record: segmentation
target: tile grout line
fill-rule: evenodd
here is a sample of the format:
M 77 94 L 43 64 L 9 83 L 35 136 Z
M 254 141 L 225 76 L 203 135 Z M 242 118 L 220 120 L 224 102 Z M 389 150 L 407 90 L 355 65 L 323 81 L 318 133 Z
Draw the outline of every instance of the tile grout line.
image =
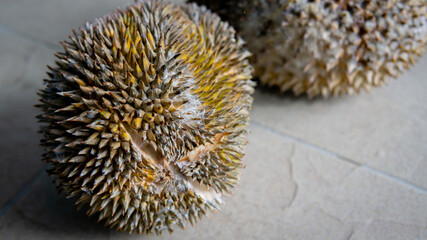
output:
M 24 194 L 28 192 L 31 186 L 35 183 L 38 178 L 42 176 L 42 174 L 45 170 L 45 167 L 42 167 L 41 169 L 37 171 L 37 172 L 32 178 L 27 181 L 22 189 L 11 198 L 1 207 L 0 212 L 0 218 L 12 207 L 13 207 L 16 203 Z
M 43 47 L 45 47 L 51 50 L 58 51 L 59 47 L 60 46 L 49 42 L 32 36 L 28 34 L 26 34 L 12 28 L 2 24 L 0 24 L 0 30 L 6 32 L 15 36 L 32 42 L 33 43 Z
M 304 145 L 304 146 L 325 154 L 335 157 L 350 164 L 355 166 L 360 167 L 376 175 L 384 177 L 397 182 L 403 185 L 411 188 L 421 192 L 427 195 L 427 190 L 423 187 L 408 181 L 374 168 L 360 163 L 331 151 L 315 145 L 307 142 L 298 138 L 285 134 L 274 129 L 263 125 L 255 121 L 251 120 L 250 123 L 251 125 L 284 138 L 297 143 Z
M 251 125 L 259 128 L 269 132 L 292 141 L 303 145 L 307 147 L 331 156 L 338 158 L 340 158 L 345 161 L 353 165 L 360 167 L 363 165 L 353 160 L 349 159 L 331 151 L 315 145 L 307 142 L 298 138 L 288 135 L 274 129 L 261 124 L 252 120 L 250 122 Z
M 398 177 L 379 170 L 372 167 L 366 165 L 362 165 L 362 169 L 363 168 L 373 173 L 386 178 L 391 179 L 389 180 L 395 181 L 401 184 L 419 191 L 425 194 L 427 194 L 427 189 L 426 189 L 423 187 Z

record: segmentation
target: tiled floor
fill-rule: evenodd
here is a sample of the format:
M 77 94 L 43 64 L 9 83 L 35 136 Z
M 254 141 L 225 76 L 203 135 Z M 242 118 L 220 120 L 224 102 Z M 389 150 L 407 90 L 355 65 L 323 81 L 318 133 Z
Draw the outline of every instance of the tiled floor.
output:
M 0 239 L 304 239 L 404 239 L 427 239 L 427 58 L 423 58 L 416 66 L 396 80 L 392 80 L 389 85 L 358 96 L 324 100 L 320 99 L 309 101 L 303 98 L 296 99 L 263 89 L 257 89 L 252 116 L 251 129 L 245 162 L 247 166 L 242 175 L 241 183 L 233 195 L 228 197 L 222 209 L 183 231 L 178 229 L 173 235 L 152 236 L 146 237 L 116 233 L 105 228 L 75 209 L 72 202 L 57 194 L 55 187 L 44 171 L 44 165 L 40 160 L 41 151 L 38 145 L 37 123 L 34 117 L 38 112 L 33 106 L 36 102 L 36 90 L 41 88 L 46 69 L 44 65 L 53 63 L 53 53 L 60 48 L 58 41 L 66 38 L 72 28 L 110 11 L 128 0 L 0 0 L 0 218 Z

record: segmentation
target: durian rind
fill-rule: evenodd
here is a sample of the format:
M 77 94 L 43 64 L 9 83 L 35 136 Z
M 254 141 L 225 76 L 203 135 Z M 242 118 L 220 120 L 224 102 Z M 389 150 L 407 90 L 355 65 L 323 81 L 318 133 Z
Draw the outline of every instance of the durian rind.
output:
M 68 197 L 75 197 L 77 206 L 87 206 L 89 215 L 95 214 L 109 226 L 120 231 L 143 233 L 172 231 L 175 224 L 181 227 L 188 221 L 192 224 L 209 211 L 218 209 L 223 194 L 231 191 L 238 181 L 244 151 L 254 84 L 251 80 L 252 69 L 247 59 L 249 54 L 243 47 L 243 40 L 236 38 L 234 30 L 205 8 L 192 4 L 179 6 L 161 1 L 150 0 L 137 2 L 86 25 L 63 42 L 64 51 L 56 54 L 56 66 L 50 68 L 44 89 L 40 91 L 42 115 L 38 116 L 43 125 L 41 129 L 43 136 L 42 144 L 47 150 L 43 156 L 50 166 L 49 173 L 54 176 L 60 190 L 64 191 Z
M 426 49 L 427 35 L 427 2 L 422 0 L 371 0 L 356 0 L 352 1 L 344 0 L 277 0 L 267 1 L 261 0 L 227 1 L 227 8 L 223 5 L 219 6 L 215 1 L 201 1 L 209 6 L 213 5 L 219 13 L 223 14 L 237 28 L 239 33 L 248 43 L 248 48 L 254 55 L 253 61 L 255 76 L 259 78 L 261 85 L 276 86 L 283 92 L 290 90 L 296 95 L 305 94 L 310 98 L 320 95 L 324 97 L 357 93 L 362 89 L 368 90 L 372 87 L 380 86 L 391 77 L 396 77 L 415 63 Z

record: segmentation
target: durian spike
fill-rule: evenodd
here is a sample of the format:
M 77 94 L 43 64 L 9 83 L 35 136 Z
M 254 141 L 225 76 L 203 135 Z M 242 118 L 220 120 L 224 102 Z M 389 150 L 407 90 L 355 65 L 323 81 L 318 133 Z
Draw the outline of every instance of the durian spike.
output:
M 119 231 L 143 233 L 160 233 L 164 230 L 172 231 L 175 224 L 183 228 L 186 222 L 194 223 L 199 217 L 218 209 L 224 194 L 229 193 L 238 181 L 245 145 L 254 84 L 251 80 L 252 69 L 247 58 L 250 54 L 243 48 L 244 42 L 236 38 L 234 29 L 204 7 L 193 4 L 178 6 L 161 1 L 148 0 L 137 2 L 76 30 L 70 38 L 62 43 L 64 51 L 56 54 L 56 66 L 49 67 L 49 79 L 45 80 L 45 88 L 39 92 L 42 114 L 38 117 L 42 123 L 41 131 L 43 135 L 42 144 L 46 149 L 43 159 L 50 164 L 49 173 L 54 176 L 59 187 L 69 197 L 74 197 L 78 206 L 87 206 L 89 215 L 97 215 L 99 220 Z
M 248 48 L 253 54 L 252 63 L 255 69 L 255 75 L 260 81 L 261 85 L 276 86 L 282 91 L 292 91 L 296 95 L 305 94 L 310 98 L 320 95 L 324 96 L 349 95 L 381 85 L 392 77 L 396 77 L 416 62 L 426 49 L 427 45 L 427 0 L 370 0 L 327 0 L 323 1 L 295 0 L 248 0 L 238 1 L 234 0 L 222 2 L 210 0 L 194 0 L 200 4 L 206 4 L 236 27 L 237 31 L 248 43 Z

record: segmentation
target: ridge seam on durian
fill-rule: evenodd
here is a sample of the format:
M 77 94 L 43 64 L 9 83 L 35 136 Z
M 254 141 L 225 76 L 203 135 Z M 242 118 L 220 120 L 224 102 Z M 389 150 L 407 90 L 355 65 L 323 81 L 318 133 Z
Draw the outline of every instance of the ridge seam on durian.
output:
M 198 96 L 192 92 L 195 84 L 194 77 L 190 77 L 185 79 L 186 81 L 182 86 L 188 87 L 184 91 L 177 95 L 174 99 L 178 99 L 181 98 L 186 100 L 187 102 L 180 106 L 180 110 L 178 114 L 179 114 L 180 119 L 179 121 L 183 124 L 191 126 L 193 125 L 203 125 L 203 119 L 205 112 L 199 108 L 202 106 L 202 105 Z M 177 86 L 180 81 L 173 82 L 173 86 Z M 182 79 L 177 79 L 182 81 L 184 78 L 180 78 Z
M 142 158 L 151 162 L 155 164 L 159 167 L 167 170 L 172 173 L 172 177 L 176 180 L 181 180 L 187 187 L 190 190 L 196 195 L 206 201 L 213 203 L 217 202 L 222 204 L 222 194 L 216 192 L 213 188 L 209 189 L 209 187 L 204 184 L 198 182 L 183 174 L 180 169 L 179 166 L 174 164 L 173 161 L 167 161 L 165 157 L 160 152 L 156 151 L 152 145 L 148 141 L 146 142 L 143 141 L 141 136 L 138 135 L 137 131 L 133 129 L 126 123 L 121 123 L 124 130 L 129 134 L 130 138 L 130 142 L 135 148 Z M 159 184 L 153 183 L 156 187 L 156 193 L 158 194 L 164 190 L 163 186 L 159 186 Z M 193 151 L 205 145 L 202 145 L 187 154 L 190 155 Z

